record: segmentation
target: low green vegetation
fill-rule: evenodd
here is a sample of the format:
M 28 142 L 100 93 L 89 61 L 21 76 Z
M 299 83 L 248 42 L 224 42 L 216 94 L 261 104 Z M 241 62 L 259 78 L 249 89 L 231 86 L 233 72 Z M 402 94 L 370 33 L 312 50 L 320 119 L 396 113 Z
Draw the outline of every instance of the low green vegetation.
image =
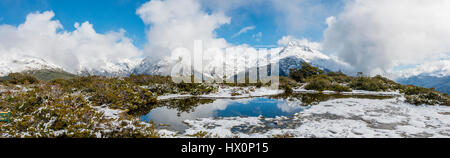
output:
M 320 91 L 329 90 L 339 92 L 347 92 L 352 90 L 348 87 L 349 86 L 341 85 L 341 83 L 336 80 L 331 76 L 323 74 L 318 75 L 312 76 L 307 78 L 308 83 L 305 87 L 305 89 L 310 90 L 316 90 Z
M 447 94 L 438 92 L 433 89 L 419 87 L 415 86 L 409 85 L 407 86 L 402 86 L 401 92 L 405 94 L 406 102 L 417 105 L 427 104 L 430 105 L 435 105 L 437 104 L 450 106 L 450 98 Z
M 48 70 L 44 69 L 42 70 L 33 70 L 24 72 L 24 74 L 26 74 L 35 77 L 39 80 L 48 81 L 58 79 L 69 79 L 77 77 L 78 76 L 61 70 Z
M 302 82 L 302 83 L 306 82 L 306 80 L 307 78 L 322 74 L 324 74 L 324 71 L 305 62 L 301 64 L 301 68 L 299 69 L 290 69 L 289 78 L 290 78 L 298 82 Z
M 217 91 L 217 87 L 207 83 L 183 83 L 185 82 L 178 83 L 174 83 L 170 77 L 166 76 L 162 76 L 138 75 L 131 75 L 131 76 L 123 78 L 124 80 L 137 85 L 142 86 L 150 90 L 150 91 L 159 95 L 170 94 L 189 94 L 196 95 L 207 94 L 212 93 Z
M 120 117 L 116 118 L 112 118 L 104 113 L 96 110 L 102 102 L 97 100 L 88 93 L 83 91 L 71 93 L 66 92 L 61 86 L 50 84 L 40 84 L 30 85 L 27 89 L 16 88 L 0 93 L 0 110 L 11 112 L 11 122 L 2 124 L 0 128 L 0 137 L 43 137 L 47 138 L 62 137 L 75 137 L 79 138 L 100 137 L 126 137 L 159 137 L 159 134 L 154 130 L 154 126 L 148 123 L 143 123 L 137 118 L 127 114 L 127 110 L 134 107 L 124 106 L 134 103 L 133 99 L 128 100 L 128 98 L 117 97 L 121 101 L 105 103 L 104 106 L 111 108 L 118 107 L 124 111 Z M 118 102 L 123 102 L 125 105 L 119 106 Z M 116 97 L 111 96 L 110 99 Z
M 190 112 L 198 105 L 210 103 L 214 100 L 209 100 L 192 98 L 163 101 L 158 101 L 157 96 L 169 94 L 185 94 L 200 95 L 218 92 L 218 86 L 235 86 L 239 87 L 252 86 L 248 91 L 255 91 L 254 87 L 270 86 L 271 82 L 267 84 L 257 83 L 204 83 L 200 84 L 174 83 L 170 77 L 163 76 L 133 75 L 126 77 L 113 78 L 94 76 L 84 76 L 54 77 L 50 80 L 35 77 L 37 73 L 12 73 L 0 79 L 0 111 L 6 111 L 11 112 L 11 123 L 0 123 L 0 137 L 143 137 L 160 137 L 153 124 L 140 121 L 139 116 L 147 113 L 152 109 L 163 106 L 176 109 L 181 112 Z M 308 105 L 339 96 L 319 94 L 310 94 L 319 96 L 302 95 L 297 96 L 292 89 L 304 86 L 305 89 L 321 91 L 329 90 L 339 92 L 347 92 L 353 90 L 382 91 L 398 91 L 404 94 L 406 102 L 417 105 L 427 104 L 432 105 L 450 105 L 450 97 L 433 89 L 425 88 L 409 85 L 401 85 L 381 76 L 370 77 L 362 76 L 355 77 L 346 75 L 340 72 L 325 72 L 308 64 L 303 64 L 301 69 L 292 69 L 289 77 L 280 77 L 280 87 L 286 93 L 275 97 L 293 98 L 298 97 L 303 103 Z M 105 109 L 120 112 L 111 116 Z M 197 136 L 205 136 L 205 133 L 198 133 Z M 237 91 L 231 95 L 242 95 Z
M 293 79 L 285 77 L 280 77 L 280 87 L 283 91 L 284 90 L 285 95 L 291 95 L 293 92 L 293 88 L 298 87 L 301 85 Z
M 322 70 L 307 63 L 302 63 L 301 68 L 299 69 L 291 69 L 289 74 L 289 78 L 301 83 L 307 83 L 307 84 L 304 89 L 321 91 L 328 90 L 335 91 L 339 92 L 350 91 L 352 90 L 347 86 L 343 85 L 345 83 L 349 83 L 352 79 L 352 78 L 346 75 L 341 72 L 330 72 L 326 73 Z
M 304 88 L 308 90 L 313 90 L 322 91 L 327 90 L 339 92 L 346 92 L 354 90 L 379 91 L 398 91 L 401 93 L 405 94 L 406 102 L 417 105 L 427 104 L 432 105 L 438 104 L 441 105 L 450 105 L 450 98 L 447 94 L 438 92 L 431 88 L 426 88 L 409 85 L 402 85 L 379 75 L 373 77 L 369 77 L 360 75 L 356 77 L 346 75 L 341 72 L 325 72 L 316 67 L 304 63 L 300 69 L 291 69 L 289 78 L 301 83 L 306 84 Z M 283 89 L 288 86 L 282 86 Z
M 154 106 L 157 107 L 166 107 L 170 109 L 176 109 L 177 113 L 178 111 L 177 115 L 179 116 L 184 112 L 188 113 L 193 112 L 196 107 L 200 105 L 212 103 L 216 100 L 210 99 L 203 99 L 192 97 L 189 98 L 179 99 L 171 99 L 163 101 L 158 102 L 158 104 Z M 147 114 L 152 109 L 147 109 L 147 111 L 141 111 L 141 114 Z
M 214 137 L 212 134 L 205 131 L 199 131 L 199 132 L 192 134 L 187 134 L 186 136 L 190 137 L 201 138 L 216 138 L 220 137 L 218 135 L 214 135 Z
M 378 91 L 391 91 L 401 89 L 401 85 L 393 81 L 383 77 L 379 75 L 378 75 L 374 77 L 357 77 L 351 80 L 349 84 L 349 85 L 352 89 L 359 90 Z
M 166 105 L 157 101 L 157 96 L 169 93 L 176 94 L 184 93 L 196 95 L 211 93 L 217 91 L 216 87 L 210 84 L 195 84 L 175 83 L 171 81 L 170 77 L 141 75 L 117 78 L 111 78 L 96 76 L 83 76 L 71 78 L 59 78 L 48 81 L 40 80 L 28 73 L 13 73 L 1 79 L 0 104 L 0 110 L 11 112 L 11 123 L 0 123 L 0 137 L 44 137 L 48 138 L 59 137 L 104 137 L 108 138 L 113 137 L 125 138 L 130 137 L 160 137 L 152 123 L 142 122 L 139 117 L 154 108 Z M 175 108 L 188 112 L 195 106 L 208 102 L 208 100 L 178 100 L 179 104 L 169 103 Z M 98 109 L 115 110 L 121 112 L 112 116 Z
M 137 110 L 143 107 L 151 105 L 156 103 L 157 96 L 153 93 L 146 89 L 124 80 L 115 79 L 102 78 L 94 81 L 86 87 L 86 92 L 91 96 L 90 100 L 92 101 L 95 106 L 107 105 L 111 108 L 132 111 Z
M 31 75 L 27 74 L 19 73 L 11 73 L 6 77 L 4 78 L 2 82 L 7 84 L 8 83 L 13 84 L 20 85 L 27 84 L 25 85 L 31 84 L 35 84 L 39 82 L 39 80 L 35 77 Z
M 11 73 L 7 76 L 1 77 L 0 79 L 0 83 L 6 84 L 8 83 L 13 84 L 17 84 L 21 85 L 26 84 L 35 84 L 41 81 L 48 81 L 58 79 L 69 79 L 74 78 L 77 76 L 67 72 L 54 70 L 31 70 L 21 73 Z

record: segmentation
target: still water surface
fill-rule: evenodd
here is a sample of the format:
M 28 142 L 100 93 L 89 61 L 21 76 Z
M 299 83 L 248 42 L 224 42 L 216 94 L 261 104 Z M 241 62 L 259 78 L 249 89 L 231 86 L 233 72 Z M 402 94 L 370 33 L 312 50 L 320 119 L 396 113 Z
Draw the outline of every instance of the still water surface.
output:
M 152 121 L 156 124 L 161 124 L 170 125 L 166 128 L 182 132 L 189 127 L 183 123 L 183 120 L 193 120 L 199 118 L 232 117 L 240 116 L 243 117 L 256 117 L 261 116 L 269 118 L 273 118 L 277 116 L 292 116 L 292 115 L 310 107 L 309 105 L 313 105 L 326 100 L 342 98 L 361 98 L 382 99 L 386 99 L 391 97 L 363 96 L 351 96 L 335 95 L 313 94 L 301 94 L 289 97 L 264 97 L 240 99 L 196 99 L 190 98 L 180 99 L 176 99 L 160 102 L 161 105 L 152 109 L 146 114 L 141 116 L 141 121 Z

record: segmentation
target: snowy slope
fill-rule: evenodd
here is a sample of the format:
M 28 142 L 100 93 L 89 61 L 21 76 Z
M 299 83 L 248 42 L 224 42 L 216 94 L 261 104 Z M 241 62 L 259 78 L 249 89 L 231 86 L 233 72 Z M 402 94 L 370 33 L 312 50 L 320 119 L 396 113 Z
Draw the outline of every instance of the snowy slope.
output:
M 50 63 L 43 59 L 36 57 L 25 55 L 2 55 L 0 59 L 0 76 L 5 76 L 11 73 L 16 72 L 20 72 L 36 70 L 45 70 L 66 71 L 74 74 L 81 75 L 95 75 L 112 77 L 119 76 L 127 76 L 131 74 L 135 68 L 140 62 L 138 62 L 142 60 L 138 59 L 133 60 L 131 59 L 125 59 L 121 61 L 116 63 L 112 62 L 108 62 L 104 65 L 100 67 L 93 69 L 89 69 L 81 67 L 80 71 L 72 72 L 65 70 L 60 66 Z
M 138 64 L 140 63 L 138 59 L 127 59 L 117 62 L 108 62 L 104 65 L 100 67 L 98 67 L 94 69 L 83 68 L 79 71 L 75 74 L 86 76 L 87 75 L 94 75 L 112 77 L 124 76 L 128 76 L 133 73 L 133 71 Z
M 31 70 L 40 70 L 44 69 L 55 70 L 62 70 L 62 68 L 56 65 L 49 63 L 46 61 L 42 59 L 35 57 L 24 55 L 2 55 L 0 61 L 0 76 L 5 76 L 9 74 L 9 73 L 26 71 Z
M 301 44 L 294 41 L 292 41 L 285 47 L 281 49 L 279 63 L 280 61 L 280 67 L 281 71 L 288 73 L 290 68 L 298 68 L 302 62 L 306 62 L 318 67 L 322 69 L 325 69 L 333 71 L 341 71 L 347 73 L 352 73 L 351 66 L 344 62 L 332 57 L 328 56 L 321 52 L 310 47 Z
M 294 42 L 292 42 L 284 47 L 274 48 L 259 56 L 266 56 L 270 54 L 275 57 L 270 59 L 269 61 L 258 61 L 256 50 L 250 51 L 247 54 L 238 47 L 234 49 L 236 51 L 230 51 L 225 54 L 204 55 L 203 60 L 203 72 L 205 76 L 210 77 L 220 74 L 226 74 L 226 76 L 232 76 L 236 70 L 237 73 L 245 72 L 245 67 L 250 68 L 258 66 L 264 66 L 269 64 L 280 63 L 280 74 L 285 75 L 288 73 L 290 68 L 299 68 L 301 63 L 306 62 L 323 69 L 335 71 L 341 71 L 349 73 L 352 73 L 351 66 L 335 58 L 326 55 L 317 50 L 311 48 L 307 46 Z M 176 56 L 172 55 L 164 58 L 160 61 L 149 58 L 144 59 L 142 63 L 136 67 L 136 69 L 132 72 L 139 74 L 155 74 L 170 75 L 171 70 L 182 71 L 173 66 L 188 63 L 183 59 L 189 59 L 184 56 Z M 279 55 L 273 55 L 273 53 L 277 53 Z M 219 70 L 225 70 L 223 72 Z
M 233 50 L 226 53 L 218 54 L 211 53 L 207 54 L 203 57 L 203 73 L 205 77 L 222 76 L 223 73 L 227 76 L 233 76 L 234 72 L 241 73 L 245 72 L 246 68 L 253 68 L 257 66 L 264 66 L 276 63 L 280 63 L 280 75 L 287 75 L 290 68 L 299 68 L 302 62 L 307 62 L 324 70 L 341 71 L 351 73 L 351 66 L 332 57 L 326 55 L 308 46 L 295 42 L 291 42 L 284 47 L 274 48 L 259 54 L 260 57 L 270 55 L 274 58 L 264 61 L 258 61 L 258 54 L 255 49 L 250 48 L 251 51 L 243 51 L 249 47 L 242 46 L 234 47 Z M 118 62 L 105 62 L 108 64 L 93 68 L 86 68 L 80 67 L 78 72 L 70 72 L 79 75 L 95 75 L 112 77 L 119 76 L 127 76 L 131 74 L 166 75 L 170 75 L 172 71 L 177 72 L 183 70 L 181 65 L 186 65 L 190 64 L 189 59 L 185 54 L 173 54 L 159 59 L 148 57 L 142 60 L 140 58 L 132 59 L 124 59 Z M 63 69 L 59 66 L 49 63 L 42 59 L 28 56 L 16 56 L 4 55 L 5 57 L 0 60 L 0 75 L 6 75 L 12 72 L 20 72 L 29 70 L 50 69 Z M 195 73 L 202 73 L 200 70 Z
M 161 60 L 154 59 L 150 57 L 148 57 L 144 59 L 131 71 L 135 74 L 157 75 L 162 75 L 162 74 L 167 75 L 169 74 L 169 70 L 171 69 L 167 69 L 170 67 L 171 63 L 176 63 L 176 61 L 163 59 Z

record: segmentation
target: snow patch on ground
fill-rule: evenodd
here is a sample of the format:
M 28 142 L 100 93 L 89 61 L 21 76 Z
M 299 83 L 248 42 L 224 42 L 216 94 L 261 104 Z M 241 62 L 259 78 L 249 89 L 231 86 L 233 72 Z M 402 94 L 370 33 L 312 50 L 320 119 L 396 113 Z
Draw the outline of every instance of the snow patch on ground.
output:
M 105 105 L 103 106 L 93 106 L 94 110 L 95 108 L 97 112 L 102 113 L 103 113 L 103 116 L 108 119 L 115 119 L 113 120 L 119 119 L 119 114 L 125 112 L 122 110 L 112 109 L 108 107 Z
M 232 99 L 243 98 L 258 97 L 276 95 L 281 94 L 285 91 L 282 90 L 272 89 L 268 87 L 263 87 L 259 88 L 253 87 L 219 87 L 217 92 L 204 95 L 200 95 L 180 94 L 171 94 L 160 96 L 158 96 L 158 100 L 176 99 L 181 98 L 195 97 L 202 98 L 227 99 L 227 98 Z
M 279 89 L 273 89 L 269 87 L 262 87 L 258 88 L 253 86 L 245 87 L 239 87 L 219 86 L 218 90 L 217 92 L 204 95 L 179 94 L 169 94 L 158 96 L 158 100 L 176 99 L 193 97 L 209 99 L 232 99 L 247 98 L 256 97 L 271 96 L 278 95 L 284 93 L 284 91 Z M 401 96 L 400 91 L 389 91 L 385 92 L 381 91 L 380 92 L 372 91 L 358 90 L 354 90 L 350 92 L 340 92 L 340 93 L 333 91 L 326 90 L 321 92 L 313 90 L 309 90 L 305 89 L 305 85 L 301 86 L 303 87 L 293 89 L 294 94 L 295 93 L 318 94 L 316 93 L 330 94 L 353 95 L 361 95 L 384 96 Z
M 157 100 L 165 100 L 179 98 L 183 98 L 192 97 L 193 95 L 188 94 L 182 95 L 184 94 L 167 94 L 169 95 L 158 96 Z
M 192 135 L 199 132 L 204 131 L 208 132 L 214 136 L 225 137 L 248 137 L 246 134 L 242 133 L 234 133 L 232 132 L 232 128 L 243 125 L 252 126 L 257 126 L 262 127 L 263 125 L 261 121 L 260 121 L 258 117 L 223 117 L 225 118 L 218 119 L 214 119 L 206 118 L 195 120 L 185 120 L 184 122 L 190 126 L 190 128 L 185 131 L 185 135 Z
M 396 91 L 388 91 L 386 92 L 382 91 L 376 92 L 378 91 L 372 91 L 358 90 L 354 90 L 350 92 L 341 92 L 338 94 L 344 95 L 363 95 L 382 96 L 401 96 L 400 92 L 398 90 Z M 303 88 L 299 88 L 297 89 L 293 89 L 293 92 L 298 93 L 309 93 L 313 94 L 317 93 L 330 94 L 337 94 L 339 93 L 338 92 L 326 90 L 321 92 L 313 90 L 308 90 Z
M 250 117 L 208 118 L 193 120 L 187 120 L 184 122 L 191 127 L 185 131 L 185 134 L 194 134 L 201 131 L 208 132 L 211 136 L 226 137 L 272 137 L 276 135 L 287 135 L 295 137 L 338 137 L 340 138 L 353 137 L 450 137 L 450 107 L 444 106 L 415 106 L 404 102 L 404 97 L 397 97 L 397 98 L 381 100 L 373 99 L 358 99 L 354 98 L 338 99 L 322 102 L 294 115 L 290 117 L 266 118 Z

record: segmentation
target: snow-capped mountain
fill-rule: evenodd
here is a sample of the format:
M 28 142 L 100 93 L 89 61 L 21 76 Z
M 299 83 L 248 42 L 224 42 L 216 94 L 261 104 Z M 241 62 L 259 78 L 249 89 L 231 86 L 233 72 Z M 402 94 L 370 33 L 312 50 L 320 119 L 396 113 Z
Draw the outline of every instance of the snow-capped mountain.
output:
M 417 66 L 414 68 L 404 70 L 399 72 L 400 76 L 400 78 L 406 78 L 414 76 L 428 76 L 441 77 L 450 76 L 450 60 L 441 60 L 437 61 L 427 62 Z
M 144 59 L 133 69 L 133 73 L 136 74 L 156 75 L 167 75 L 170 73 L 166 73 L 164 72 L 169 72 L 169 70 L 164 70 L 171 66 L 169 60 L 160 60 L 154 59 L 150 57 L 148 57 Z
M 398 82 L 402 84 L 411 85 L 422 86 L 428 88 L 434 88 L 438 91 L 450 94 L 450 76 L 434 76 L 422 74 L 422 75 L 413 76 L 406 78 L 401 78 L 397 80 Z
M 351 66 L 335 58 L 326 55 L 318 50 L 294 41 L 289 43 L 283 47 L 274 48 L 258 53 L 256 49 L 245 47 L 236 47 L 222 54 L 205 54 L 203 57 L 203 77 L 212 77 L 224 74 L 227 76 L 232 76 L 236 73 L 240 73 L 244 72 L 249 68 L 253 68 L 257 66 L 266 66 L 270 64 L 279 64 L 280 68 L 280 75 L 287 75 L 290 68 L 299 68 L 302 62 L 306 62 L 325 70 L 351 72 Z M 142 60 L 138 59 L 125 59 L 119 62 L 105 62 L 108 64 L 93 68 L 81 68 L 76 72 L 70 72 L 79 75 L 95 75 L 112 77 L 119 76 L 127 76 L 131 74 L 164 75 L 169 75 L 173 72 L 177 72 L 183 69 L 182 65 L 191 64 L 190 57 L 185 56 L 186 54 L 180 53 L 164 57 L 161 59 L 156 59 L 149 57 Z M 0 62 L 0 75 L 4 76 L 12 72 L 20 72 L 29 70 L 50 69 L 64 70 L 62 67 L 49 63 L 42 59 L 29 56 L 9 56 Z M 262 56 L 273 56 L 268 60 L 259 60 Z M 251 51 L 243 51 L 247 49 Z
M 126 59 L 128 60 L 124 60 L 117 62 L 106 62 L 106 64 L 101 66 L 94 69 L 92 68 L 81 68 L 81 70 L 77 72 L 76 73 L 76 74 L 84 76 L 89 75 L 106 76 L 108 77 L 127 76 L 131 74 L 132 74 L 134 70 L 140 63 L 138 59 L 130 60 L 132 59 Z
M 428 88 L 434 88 L 438 91 L 446 93 L 450 93 L 450 60 L 440 60 L 442 61 L 423 63 L 425 64 L 420 65 L 415 68 L 405 70 L 399 74 L 402 76 L 396 79 L 399 83 L 404 84 L 409 84 L 418 86 L 422 86 Z
M 288 74 L 290 68 L 299 68 L 301 63 L 306 62 L 325 70 L 337 71 L 341 71 L 348 74 L 352 73 L 352 67 L 348 64 L 335 58 L 336 57 L 331 57 L 317 50 L 297 42 L 292 41 L 285 47 L 281 49 L 279 55 L 280 69 L 281 73 L 285 73 Z
M 0 76 L 6 76 L 10 73 L 19 72 L 39 70 L 65 71 L 73 74 L 82 75 L 95 75 L 112 77 L 117 76 L 125 76 L 130 75 L 138 64 L 140 60 L 124 60 L 116 63 L 112 62 L 108 62 L 103 66 L 92 69 L 81 67 L 79 71 L 74 72 L 66 70 L 62 67 L 51 63 L 43 59 L 37 57 L 26 55 L 3 55 L 0 61 Z
M 0 76 L 5 76 L 11 73 L 16 72 L 20 72 L 36 70 L 45 70 L 66 71 L 62 67 L 48 62 L 46 60 L 36 57 L 25 55 L 5 55 L 0 62 Z M 81 68 L 81 70 L 77 72 L 70 72 L 79 75 L 95 75 L 112 77 L 115 76 L 126 76 L 133 73 L 134 68 L 140 63 L 130 60 L 125 60 L 117 63 L 109 62 L 105 65 L 101 67 L 95 69 Z
M 258 66 L 266 66 L 266 65 L 279 63 L 280 67 L 280 75 L 286 75 L 289 73 L 289 69 L 294 68 L 300 68 L 301 63 L 306 62 L 325 70 L 337 71 L 341 71 L 345 73 L 352 73 L 352 69 L 351 66 L 335 58 L 328 56 L 323 53 L 308 46 L 295 42 L 291 42 L 284 47 L 274 48 L 263 52 L 259 52 L 259 56 L 273 56 L 268 60 L 258 60 L 258 56 L 256 50 L 249 49 L 251 51 L 244 52 L 245 48 L 239 47 L 233 48 L 234 51 L 229 51 L 224 54 L 203 55 L 203 74 L 207 77 L 212 77 L 218 74 L 224 74 L 227 76 L 232 76 L 236 70 L 237 73 L 245 72 L 246 69 Z M 174 70 L 175 69 L 180 68 L 174 65 L 190 64 L 190 62 L 185 62 L 191 58 L 181 55 L 177 56 L 173 55 L 164 58 L 161 60 L 157 60 L 149 58 L 144 59 L 136 68 L 133 72 L 139 74 L 150 74 L 169 75 L 173 69 L 175 72 L 182 70 Z
M 56 65 L 49 63 L 43 59 L 26 55 L 4 55 L 0 60 L 0 76 L 5 76 L 9 74 L 9 73 L 26 71 L 33 70 L 40 70 L 44 69 L 53 70 L 63 70 L 62 68 Z

